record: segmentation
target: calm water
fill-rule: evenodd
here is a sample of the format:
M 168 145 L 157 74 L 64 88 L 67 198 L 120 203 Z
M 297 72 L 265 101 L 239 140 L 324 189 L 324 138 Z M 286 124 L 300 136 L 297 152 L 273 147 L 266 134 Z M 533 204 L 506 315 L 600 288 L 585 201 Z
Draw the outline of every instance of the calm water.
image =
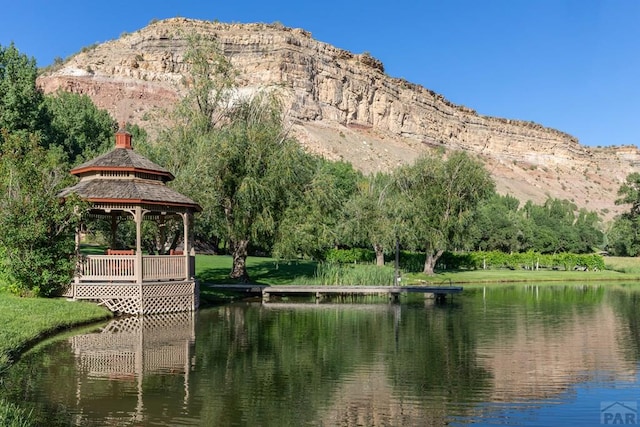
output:
M 34 412 L 44 417 L 43 425 L 120 426 L 365 426 L 490 425 L 546 426 L 551 425 L 599 425 L 606 422 L 635 420 L 640 394 L 640 287 L 611 286 L 519 287 L 466 288 L 463 294 L 442 306 L 418 297 L 395 305 L 369 299 L 322 303 L 243 303 L 202 310 L 196 314 L 118 319 L 97 328 L 52 340 L 28 353 L 5 377 L 3 391 L 6 398 L 35 406 Z

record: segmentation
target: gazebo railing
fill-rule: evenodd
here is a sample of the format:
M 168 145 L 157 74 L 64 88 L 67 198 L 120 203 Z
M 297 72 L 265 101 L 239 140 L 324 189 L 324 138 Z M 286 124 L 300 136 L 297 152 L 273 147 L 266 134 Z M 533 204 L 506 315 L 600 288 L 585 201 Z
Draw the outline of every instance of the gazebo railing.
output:
M 125 255 L 92 255 L 83 257 L 80 266 L 80 281 L 135 281 L 136 277 L 135 270 L 135 256 Z
M 136 270 L 136 255 L 88 255 L 83 257 L 80 263 L 78 282 L 87 282 L 106 281 L 113 282 L 135 282 L 138 277 Z M 184 280 L 188 276 L 186 271 L 185 255 L 143 255 L 142 260 L 142 281 Z
M 143 256 L 143 280 L 160 280 L 183 279 L 186 277 L 185 270 L 185 256 L 177 255 L 163 255 L 161 256 Z

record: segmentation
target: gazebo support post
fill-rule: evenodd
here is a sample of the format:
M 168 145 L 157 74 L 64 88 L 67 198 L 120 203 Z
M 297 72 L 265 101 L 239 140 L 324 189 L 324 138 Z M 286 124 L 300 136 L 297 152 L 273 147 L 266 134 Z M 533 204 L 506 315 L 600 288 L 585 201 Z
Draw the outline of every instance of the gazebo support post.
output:
M 158 252 L 161 254 L 165 254 L 166 240 L 166 230 L 165 217 L 166 213 L 162 212 L 159 217 L 158 221 L 159 235 L 160 240 L 159 243 L 159 248 L 160 248 Z
M 191 275 L 190 268 L 190 261 L 189 257 L 190 252 L 189 231 L 189 213 L 187 212 L 181 213 L 183 221 L 183 253 L 185 261 L 185 280 L 189 280 Z
M 118 227 L 116 214 L 112 211 L 110 215 L 111 219 L 110 229 L 111 231 L 110 248 L 113 249 L 117 249 L 116 245 L 116 241 L 117 229 Z
M 144 314 L 143 282 L 143 268 L 141 244 L 142 226 L 143 214 L 141 206 L 136 206 L 134 212 L 134 217 L 136 228 L 136 241 L 135 264 L 135 269 L 136 282 L 139 287 L 139 295 L 140 313 Z
M 81 229 L 81 225 L 78 225 L 75 230 L 75 255 L 76 259 L 75 263 L 76 267 L 74 273 L 73 283 L 71 285 L 71 298 L 75 299 L 77 285 L 80 283 L 80 277 L 82 264 L 82 260 L 80 256 Z

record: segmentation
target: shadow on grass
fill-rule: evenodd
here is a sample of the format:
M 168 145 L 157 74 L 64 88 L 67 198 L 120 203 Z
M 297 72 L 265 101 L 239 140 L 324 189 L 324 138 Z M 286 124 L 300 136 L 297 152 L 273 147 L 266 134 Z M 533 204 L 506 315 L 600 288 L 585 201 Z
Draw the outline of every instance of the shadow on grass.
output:
M 296 278 L 305 277 L 312 278 L 315 274 L 317 262 L 313 261 L 294 260 L 292 261 L 278 261 L 272 258 L 252 257 L 247 258 L 247 269 L 251 284 L 272 285 L 295 284 Z M 196 275 L 201 282 L 211 284 L 229 284 L 238 283 L 237 280 L 229 278 L 229 274 L 232 266 L 232 257 L 225 255 L 199 255 L 196 260 Z

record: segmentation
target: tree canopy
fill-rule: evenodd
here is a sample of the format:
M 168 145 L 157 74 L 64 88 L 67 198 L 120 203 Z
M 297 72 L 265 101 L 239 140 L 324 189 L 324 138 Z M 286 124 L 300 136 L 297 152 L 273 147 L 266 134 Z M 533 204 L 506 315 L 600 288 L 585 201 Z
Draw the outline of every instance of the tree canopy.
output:
M 5 129 L 14 132 L 20 131 L 27 132 L 46 132 L 48 119 L 46 110 L 43 104 L 44 96 L 41 90 L 36 86 L 37 70 L 35 59 L 20 53 L 13 43 L 8 47 L 0 47 L 0 129 Z
M 396 185 L 405 198 L 405 203 L 400 206 L 400 216 L 404 221 L 404 245 L 415 249 L 422 248 L 426 253 L 424 268 L 424 274 L 433 274 L 436 262 L 443 252 L 461 241 L 468 232 L 471 219 L 479 203 L 490 196 L 494 190 L 494 184 L 484 166 L 464 152 L 453 152 L 445 159 L 436 155 L 422 157 L 412 165 L 401 167 L 396 174 Z
M 635 172 L 628 175 L 625 181 L 618 190 L 618 199 L 614 202 L 618 205 L 629 205 L 629 210 L 617 217 L 611 226 L 608 237 L 608 249 L 613 255 L 628 256 L 636 256 L 640 255 L 640 173 Z
M 7 48 L 0 46 L 0 212 L 0 270 L 5 282 L 9 282 L 13 290 L 21 294 L 52 295 L 71 281 L 75 266 L 73 233 L 82 212 L 81 203 L 71 197 L 63 204 L 57 196 L 60 190 L 71 183 L 74 178 L 68 173 L 70 161 L 74 161 L 99 150 L 107 134 L 112 132 L 113 122 L 106 112 L 99 111 L 86 96 L 68 94 L 44 95 L 36 85 L 37 70 L 35 61 L 20 53 L 12 44 Z

